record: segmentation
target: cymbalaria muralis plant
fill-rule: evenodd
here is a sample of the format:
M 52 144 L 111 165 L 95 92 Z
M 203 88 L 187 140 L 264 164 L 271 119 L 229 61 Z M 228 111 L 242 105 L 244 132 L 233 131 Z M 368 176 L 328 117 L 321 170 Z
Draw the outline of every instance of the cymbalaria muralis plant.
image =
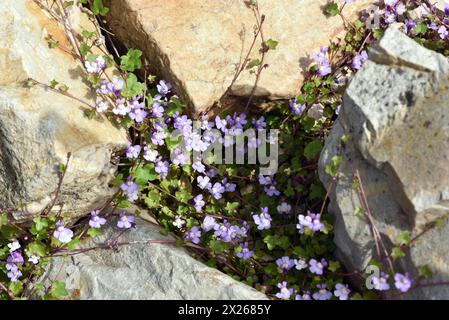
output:
M 95 106 L 83 101 L 87 118 L 105 117 L 129 131 L 129 147 L 115 158 L 120 170 L 114 182 L 118 191 L 107 208 L 99 208 L 75 223 L 62 213 L 51 215 L 52 205 L 47 208 L 29 224 L 20 225 L 14 221 L 10 212 L 0 213 L 0 299 L 16 299 L 34 297 L 56 299 L 69 296 L 64 283 L 56 279 L 50 286 L 40 282 L 40 278 L 53 256 L 78 254 L 91 249 L 105 250 L 133 244 L 121 243 L 119 236 L 113 241 L 87 249 L 76 248 L 83 238 L 99 236 L 108 220 L 113 220 L 118 235 L 136 228 L 138 211 L 131 213 L 129 207 L 132 203 L 149 210 L 166 232 L 173 232 L 177 237 L 176 244 L 189 248 L 195 257 L 274 298 L 281 299 L 312 300 L 379 298 L 387 290 L 401 294 L 419 286 L 419 279 L 411 279 L 405 270 L 394 270 L 392 261 L 404 257 L 406 248 L 415 242 L 407 232 L 400 235 L 396 248 L 372 262 L 383 269 L 379 276 L 371 278 L 373 290 L 353 288 L 345 282 L 346 276 L 369 277 L 363 270 L 344 270 L 333 256 L 332 219 L 327 212 L 327 197 L 317 175 L 317 160 L 326 136 L 339 112 L 343 93 L 349 80 L 367 59 L 370 46 L 378 40 L 389 25 L 401 23 L 405 31 L 420 44 L 449 56 L 449 6 L 442 12 L 425 0 L 384 0 L 373 16 L 363 15 L 355 23 L 346 22 L 346 36 L 328 44 L 312 55 L 314 61 L 305 75 L 306 81 L 297 96 L 266 113 L 244 113 L 215 110 L 216 116 L 201 115 L 196 122 L 187 115 L 186 108 L 170 83 L 147 74 L 147 67 L 140 50 L 132 49 L 122 56 L 114 56 L 104 50 L 105 37 L 95 32 L 75 33 L 68 22 L 74 5 L 73 1 L 55 1 L 50 8 L 45 1 L 37 1 L 57 19 L 64 23 L 74 36 L 73 53 L 85 66 L 85 77 L 97 94 Z M 265 145 L 277 145 L 279 149 L 277 173 L 261 175 L 257 164 L 223 164 L 206 161 L 201 157 L 191 157 L 191 152 L 200 154 L 218 143 L 227 148 L 236 146 L 236 137 L 248 129 L 260 130 L 279 129 L 278 134 L 264 137 L 248 135 L 248 144 L 239 152 L 246 154 Z M 244 60 L 238 71 L 251 70 L 259 79 L 267 65 L 263 64 L 264 57 L 281 45 L 271 38 L 262 42 L 261 59 Z M 69 87 L 55 80 L 48 85 L 36 79 L 28 79 L 27 86 L 40 86 L 72 98 Z M 323 14 L 344 17 L 344 8 L 357 0 L 330 1 Z M 109 11 L 100 0 L 84 0 L 79 2 L 89 7 L 94 15 L 105 16 Z M 264 15 L 259 12 L 257 1 L 248 4 L 256 14 L 255 38 L 263 34 Z M 337 156 L 326 169 L 327 173 L 337 179 L 340 160 Z M 70 154 L 66 163 L 60 166 L 60 183 L 64 183 L 64 175 L 70 160 Z M 431 266 L 423 268 L 421 277 L 431 277 Z M 51 49 L 60 45 L 49 35 L 48 39 Z M 378 18 L 378 24 L 369 29 L 366 22 Z M 364 191 L 360 178 L 354 186 Z

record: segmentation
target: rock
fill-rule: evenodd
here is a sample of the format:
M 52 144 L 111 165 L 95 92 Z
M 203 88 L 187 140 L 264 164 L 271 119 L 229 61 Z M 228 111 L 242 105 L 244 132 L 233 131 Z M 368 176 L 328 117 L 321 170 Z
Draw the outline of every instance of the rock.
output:
M 59 164 L 65 163 L 69 152 L 71 156 L 55 210 L 58 211 L 63 203 L 63 211 L 75 217 L 84 214 L 92 209 L 104 205 L 114 191 L 107 186 L 116 170 L 110 163 L 112 152 L 124 148 L 127 142 L 126 133 L 114 126 L 108 120 L 89 120 L 84 114 L 85 106 L 80 102 L 38 86 L 28 87 L 24 85 L 27 79 L 31 78 L 48 85 L 53 79 L 68 86 L 70 94 L 94 105 L 96 97 L 82 78 L 83 66 L 66 51 L 72 48 L 63 28 L 32 0 L 9 0 L 0 2 L 0 68 L 8 71 L 0 73 L 0 209 L 19 209 L 16 213 L 16 218 L 25 218 L 39 212 L 54 200 L 59 179 Z M 92 30 L 93 26 L 85 14 L 78 14 L 73 20 L 81 23 L 73 27 Z M 46 38 L 49 34 L 60 43 L 57 48 L 50 49 Z
M 443 228 L 428 228 L 438 221 L 446 220 L 449 214 L 449 110 L 447 103 L 449 96 L 449 61 L 444 56 L 424 48 L 395 28 L 390 27 L 377 46 L 370 53 L 370 58 L 352 80 L 344 95 L 342 111 L 327 141 L 320 158 L 320 178 L 330 193 L 330 211 L 335 217 L 335 242 L 338 248 L 338 254 L 348 268 L 364 270 L 376 255 L 375 245 L 370 227 L 365 218 L 355 214 L 362 206 L 357 190 L 352 187 L 357 169 L 360 174 L 374 222 L 389 250 L 397 245 L 396 238 L 403 231 L 411 231 L 412 238 L 421 235 L 411 246 L 408 257 L 399 260 L 396 267 L 400 270 L 410 272 L 416 280 L 419 268 L 427 264 L 436 275 L 430 282 L 449 281 L 449 253 L 447 225 Z M 404 298 L 449 298 L 449 288 L 442 286 L 430 287 L 413 291 Z M 325 169 L 335 155 L 343 156 L 337 181 L 333 183 Z M 340 139 L 345 135 L 345 142 Z
M 133 242 L 133 244 L 118 246 L 117 250 L 98 249 L 67 257 L 54 258 L 42 281 L 47 281 L 55 279 L 65 281 L 71 299 L 95 300 L 118 299 L 122 300 L 143 299 L 219 299 L 223 300 L 242 299 L 268 299 L 265 295 L 246 285 L 235 280 L 215 269 L 210 268 L 191 257 L 187 251 L 174 245 L 161 243 L 155 244 L 146 244 L 147 240 L 173 240 L 171 236 L 166 237 L 161 234 L 160 227 L 138 218 L 137 223 L 137 229 L 129 230 L 120 237 L 119 242 Z M 105 229 L 103 235 L 93 240 L 81 244 L 81 248 L 89 248 L 108 241 L 120 232 L 117 228 L 109 224 Z
M 158 0 L 115 0 L 107 2 L 111 10 L 106 18 L 109 22 L 109 28 L 115 33 L 116 37 L 128 46 L 143 50 L 152 70 L 156 75 L 173 83 L 178 93 L 193 106 L 196 113 L 204 111 L 221 98 L 231 84 L 239 65 L 247 54 L 254 36 L 255 17 L 252 10 L 245 5 L 246 1 L 234 0 L 211 1 L 207 0 L 191 0 L 187 1 L 169 0 L 162 2 Z M 270 66 L 263 71 L 255 95 L 275 99 L 289 98 L 296 95 L 301 87 L 304 71 L 309 65 L 311 61 L 310 55 L 322 45 L 326 45 L 344 30 L 343 21 L 339 16 L 327 17 L 322 11 L 328 0 L 287 0 L 283 1 L 259 0 L 261 14 L 266 16 L 263 28 L 265 40 L 272 39 L 279 42 L 277 49 L 268 53 L 264 62 Z M 256 75 L 245 70 L 231 88 L 231 94 L 238 96 L 248 96 L 253 89 Z M 372 0 L 359 0 L 345 8 L 344 13 L 349 20 L 354 20 L 359 11 L 376 2 Z M 260 58 L 259 50 L 262 44 L 258 41 L 250 59 Z

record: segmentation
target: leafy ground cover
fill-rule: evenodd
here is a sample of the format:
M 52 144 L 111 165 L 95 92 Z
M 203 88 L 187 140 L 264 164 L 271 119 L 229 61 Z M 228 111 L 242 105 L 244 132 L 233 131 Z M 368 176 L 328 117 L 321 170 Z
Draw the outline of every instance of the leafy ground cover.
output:
M 114 219 L 118 232 L 132 232 L 138 212 L 124 211 L 133 204 L 149 210 L 166 232 L 176 233 L 178 245 L 188 247 L 196 258 L 265 293 L 272 298 L 306 300 L 380 298 L 382 292 L 388 290 L 409 291 L 415 281 L 406 274 L 394 273 L 386 268 L 380 276 L 372 279 L 374 290 L 352 288 L 344 281 L 347 275 L 369 276 L 362 270 L 344 270 L 334 258 L 333 229 L 332 217 L 327 213 L 327 195 L 317 175 L 317 161 L 325 139 L 338 115 L 344 91 L 353 74 L 362 67 L 370 47 L 381 37 L 384 30 L 393 23 L 401 23 L 406 32 L 418 42 L 445 55 L 449 56 L 449 7 L 442 13 L 425 0 L 408 1 L 388 0 L 382 3 L 377 14 L 380 22 L 369 30 L 365 22 L 374 17 L 363 16 L 353 23 L 348 23 L 345 37 L 326 44 L 313 55 L 314 62 L 306 73 L 306 80 L 298 95 L 267 112 L 254 111 L 239 113 L 224 110 L 214 117 L 203 115 L 197 122 L 187 116 L 186 108 L 169 83 L 141 72 L 147 68 L 140 49 L 130 49 L 121 56 L 94 53 L 105 41 L 101 34 L 85 31 L 77 35 L 73 51 L 86 68 L 85 76 L 97 93 L 96 104 L 85 110 L 89 118 L 106 117 L 129 131 L 129 146 L 122 154 L 116 155 L 114 160 L 120 168 L 115 184 L 119 191 L 111 202 L 112 211 L 100 208 L 85 218 L 75 222 L 63 214 L 52 217 L 49 207 L 30 224 L 19 225 L 12 220 L 11 212 L 0 213 L 0 299 L 13 299 L 35 297 L 54 300 L 68 295 L 63 282 L 56 280 L 49 287 L 38 281 L 54 255 L 83 253 L 76 247 L 83 238 L 99 236 L 107 219 Z M 220 145 L 225 148 L 240 147 L 239 153 L 247 156 L 259 149 L 278 146 L 277 171 L 272 174 L 260 174 L 260 164 L 218 164 L 219 154 L 210 154 L 208 159 L 203 158 L 200 153 Z M 239 68 L 263 76 L 263 58 L 280 45 L 274 38 L 263 42 L 260 59 L 244 61 Z M 69 96 L 70 88 L 56 79 L 47 85 L 30 78 L 26 85 L 42 87 Z M 322 14 L 344 17 L 344 8 L 355 1 L 347 0 L 339 2 L 330 2 Z M 57 5 L 47 9 L 66 21 L 74 4 L 70 1 L 56 1 Z M 409 234 L 403 234 L 396 249 L 381 260 L 400 259 L 404 254 L 403 247 L 411 243 Z M 90 7 L 94 15 L 103 16 L 109 12 L 100 0 L 80 1 Z M 249 5 L 258 18 L 255 22 L 256 38 L 263 30 L 263 20 L 256 1 Z M 341 158 L 335 157 L 325 171 L 336 179 Z M 243 132 L 248 133 L 246 145 L 242 147 L 236 141 Z M 61 164 L 60 177 L 62 184 L 67 164 Z M 54 48 L 60 45 L 49 36 L 49 45 Z M 422 276 L 431 276 L 428 269 Z M 114 76 L 105 70 L 115 70 Z

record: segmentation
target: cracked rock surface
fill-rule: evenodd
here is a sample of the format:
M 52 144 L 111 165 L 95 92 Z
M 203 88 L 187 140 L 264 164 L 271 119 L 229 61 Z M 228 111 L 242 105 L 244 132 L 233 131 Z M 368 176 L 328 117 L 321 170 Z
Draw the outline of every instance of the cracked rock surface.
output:
M 149 62 L 154 74 L 173 83 L 178 93 L 191 104 L 194 113 L 200 113 L 220 99 L 231 84 L 239 65 L 247 54 L 254 37 L 254 26 L 256 22 L 253 11 L 245 5 L 244 0 L 222 0 L 218 1 L 202 0 L 164 0 L 109 0 L 110 14 L 106 17 L 109 26 L 119 40 L 128 46 L 142 49 Z M 270 66 L 263 71 L 254 96 L 275 99 L 285 99 L 296 95 L 301 87 L 304 69 L 308 68 L 312 60 L 310 56 L 315 51 L 319 50 L 321 45 L 326 45 L 345 29 L 341 17 L 329 17 L 324 14 L 323 9 L 328 0 L 259 0 L 260 13 L 266 16 L 263 26 L 265 40 L 272 39 L 278 41 L 277 49 L 266 54 L 265 63 Z M 248 96 L 253 89 L 256 75 L 245 70 L 231 88 L 231 94 L 237 96 Z M 345 17 L 349 20 L 355 20 L 359 12 L 377 1 L 373 0 L 359 0 L 345 8 Z M 261 59 L 259 52 L 261 43 L 259 38 L 249 59 Z
M 131 299 L 184 299 L 188 300 L 197 299 L 226 300 L 243 299 L 247 300 L 260 299 L 268 299 L 265 295 L 250 287 L 237 281 L 217 270 L 209 267 L 191 257 L 186 250 L 171 244 L 146 244 L 147 240 L 173 240 L 172 236 L 162 236 L 160 227 L 138 218 L 137 223 L 137 229 L 128 230 L 120 237 L 119 242 L 131 244 L 118 246 L 115 250 L 98 249 L 72 256 L 55 258 L 44 276 L 42 281 L 50 281 L 56 278 L 66 282 L 71 299 L 101 300 L 114 299 L 126 300 Z M 110 224 L 104 227 L 104 234 L 93 241 L 85 241 L 80 248 L 89 248 L 109 241 L 117 236 L 121 230 Z
M 320 159 L 320 178 L 328 189 L 332 183 L 330 176 L 325 173 L 325 167 L 330 163 L 333 156 L 338 155 L 343 157 L 339 176 L 330 194 L 330 211 L 335 217 L 335 239 L 339 255 L 349 269 L 365 269 L 376 255 L 375 245 L 367 219 L 354 214 L 362 207 L 358 195 L 352 184 L 358 169 L 366 192 L 368 204 L 376 225 L 389 250 L 394 246 L 398 235 L 403 231 L 410 231 L 413 237 L 421 235 L 406 251 L 407 257 L 397 261 L 398 270 L 412 270 L 412 276 L 417 280 L 419 268 L 427 264 L 436 275 L 429 282 L 449 281 L 449 227 L 447 223 L 442 227 L 431 227 L 438 222 L 446 222 L 449 211 L 449 62 L 444 56 L 424 48 L 408 37 L 397 28 L 390 27 L 377 46 L 370 53 L 370 58 L 352 80 L 344 96 L 342 112 L 328 138 Z M 405 298 L 449 298 L 449 288 L 445 285 L 412 290 Z M 341 140 L 344 134 L 349 139 L 345 144 Z
M 52 18 L 32 0 L 2 0 L 0 4 L 0 70 L 0 118 L 0 209 L 17 209 L 16 218 L 29 218 L 38 213 L 54 200 L 59 180 L 59 164 L 66 164 L 67 154 L 71 152 L 71 157 L 61 190 L 59 200 L 53 210 L 58 212 L 62 203 L 64 212 L 76 217 L 104 204 L 114 192 L 108 185 L 113 178 L 116 169 L 110 164 L 111 152 L 127 147 L 126 132 L 115 127 L 107 120 L 90 120 L 84 115 L 85 107 L 80 102 L 38 86 L 25 87 L 28 77 L 47 85 L 54 80 L 69 87 L 69 94 L 95 105 L 94 93 L 81 77 L 84 73 L 82 64 L 63 49 L 72 47 L 63 27 Z M 85 14 L 78 13 L 74 18 L 74 28 L 95 30 L 95 26 L 90 21 Z M 56 48 L 50 49 L 46 37 L 50 34 L 60 45 Z

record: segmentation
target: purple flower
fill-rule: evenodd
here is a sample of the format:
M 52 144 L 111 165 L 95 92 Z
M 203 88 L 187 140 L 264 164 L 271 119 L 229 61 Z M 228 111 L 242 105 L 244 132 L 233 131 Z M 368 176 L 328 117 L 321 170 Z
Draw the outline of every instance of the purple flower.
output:
M 196 172 L 203 173 L 205 172 L 205 167 L 203 163 L 199 161 L 195 161 L 194 163 L 193 161 L 192 167 Z
M 394 277 L 395 283 L 395 287 L 399 290 L 404 293 L 408 291 L 410 288 L 413 281 L 409 276 L 407 272 L 405 275 L 398 273 L 396 273 Z
M 106 219 L 101 217 L 99 217 L 100 211 L 101 210 L 96 210 L 91 212 L 91 218 L 89 222 L 89 225 L 93 228 L 99 228 L 106 223 Z
M 10 256 L 8 256 L 7 261 L 9 263 L 15 264 L 19 263 L 24 263 L 24 259 L 20 251 L 15 251 L 10 253 Z
M 301 295 L 296 295 L 295 299 L 298 300 L 312 300 L 312 299 L 311 295 L 309 291 L 303 291 L 303 294 Z
M 330 62 L 327 56 L 328 54 L 328 48 L 322 46 L 320 52 L 316 53 L 313 54 L 313 58 L 315 61 L 317 65 L 318 69 L 318 73 L 320 76 L 324 76 L 329 75 L 332 71 L 331 67 L 330 66 Z
M 262 230 L 267 230 L 271 228 L 271 223 L 272 219 L 268 212 L 268 208 L 266 207 L 263 208 L 261 208 L 262 212 L 262 213 L 258 215 L 255 214 L 252 216 L 254 221 L 257 226 L 257 229 Z
M 149 146 L 145 146 L 144 148 L 144 152 L 143 157 L 144 159 L 151 162 L 155 162 L 157 158 L 158 154 L 158 151 L 153 149 Z
M 222 183 L 225 189 L 225 192 L 234 192 L 236 189 L 236 184 L 229 183 L 227 178 L 226 178 L 222 180 Z
M 189 232 L 187 232 L 186 237 L 188 239 L 194 243 L 197 244 L 200 242 L 201 232 L 198 228 L 198 227 L 195 226 L 191 228 Z
M 417 22 L 412 19 L 405 19 L 405 21 L 404 21 L 408 31 L 409 32 L 415 28 L 417 24 Z
M 107 110 L 109 106 L 109 102 L 105 100 L 104 101 L 101 97 L 97 97 L 96 102 L 96 108 L 97 112 L 101 113 L 106 111 Z
M 310 272 L 311 272 L 318 275 L 322 275 L 323 273 L 324 268 L 328 265 L 327 261 L 324 258 L 320 260 L 322 261 L 318 261 L 314 259 L 311 259 L 309 262 L 309 268 Z
M 129 113 L 129 117 L 137 123 L 142 123 L 147 115 L 147 112 L 144 110 L 138 107 L 136 107 L 132 109 L 133 110 Z
M 324 227 L 324 225 L 320 220 L 321 215 L 319 214 L 312 213 L 309 211 L 307 211 L 307 216 L 302 215 L 298 215 L 298 221 L 297 228 L 301 234 L 304 233 L 304 228 L 307 228 L 315 232 L 321 231 Z
M 86 60 L 85 63 L 85 67 L 87 72 L 90 73 L 95 74 L 93 73 L 98 73 L 106 67 L 106 63 L 103 57 L 102 56 L 98 56 L 94 61 L 90 61 Z
M 7 274 L 8 278 L 10 278 L 11 282 L 16 282 L 22 275 L 22 273 L 16 265 L 11 265 L 11 264 L 6 266 L 9 271 Z
M 114 93 L 116 96 L 120 95 L 121 92 L 124 86 L 124 80 L 115 76 L 114 76 L 111 82 L 108 83 L 107 86 L 110 92 Z
M 204 195 L 200 194 L 193 199 L 194 203 L 194 206 L 197 212 L 201 212 L 203 207 L 205 204 L 204 199 L 203 201 L 203 196 Z
M 289 271 L 289 270 L 295 266 L 295 264 L 294 260 L 289 258 L 288 256 L 283 256 L 283 257 L 276 260 L 276 263 L 280 269 L 281 269 L 285 272 Z
M 121 188 L 122 191 L 126 191 L 126 195 L 128 200 L 131 201 L 135 201 L 138 197 L 138 193 L 139 185 L 136 183 L 134 181 L 131 177 L 128 177 L 126 182 L 122 184 L 120 188 Z
M 262 175 L 259 175 L 259 184 L 264 185 L 269 185 L 273 183 L 273 177 L 269 176 L 266 176 L 266 177 Z
M 306 104 L 301 104 L 297 102 L 297 98 L 294 98 L 289 100 L 290 108 L 295 115 L 299 116 L 306 110 L 307 106 Z
M 172 155 L 171 156 L 172 163 L 176 165 L 183 166 L 190 162 L 190 155 L 186 153 L 184 153 L 182 149 L 178 148 L 174 150 Z
M 246 114 L 243 113 L 241 114 L 234 113 L 233 120 L 233 124 L 235 128 L 239 129 L 243 129 L 243 128 L 247 122 L 246 118 Z
M 222 131 L 222 132 L 226 133 L 227 129 L 226 127 L 227 125 L 227 121 L 224 119 L 222 119 L 218 116 L 216 116 L 215 121 L 215 125 L 217 129 Z
M 169 94 L 172 88 L 172 85 L 170 83 L 163 80 L 161 80 L 157 86 L 156 86 L 159 93 L 163 96 L 165 96 Z
M 317 285 L 317 288 L 320 290 L 312 295 L 315 300 L 330 300 L 332 297 L 333 296 L 331 292 L 327 290 L 326 289 L 327 285 L 325 284 L 320 284 L 322 285 Z
M 155 117 L 163 117 L 164 115 L 164 109 L 162 105 L 158 102 L 154 102 L 151 108 L 151 114 Z
M 173 125 L 175 129 L 179 130 L 183 135 L 187 135 L 190 133 L 192 133 L 192 120 L 190 119 L 185 115 L 176 117 Z
M 261 130 L 265 128 L 267 124 L 266 123 L 265 119 L 262 115 L 258 120 L 254 119 L 253 119 L 252 123 L 255 128 L 259 130 Z
M 349 294 L 351 291 L 348 287 L 348 285 L 344 285 L 339 283 L 337 283 L 335 287 L 334 295 L 341 300 L 348 300 L 349 296 Z
M 365 61 L 368 60 L 368 55 L 366 51 L 364 49 L 362 52 L 354 57 L 352 61 L 352 67 L 356 69 L 360 69 Z
M 131 145 L 131 143 L 129 143 L 126 152 L 126 156 L 131 159 L 134 159 L 138 157 L 141 151 L 141 146 L 139 145 Z
M 222 194 L 225 192 L 225 189 L 221 183 L 217 182 L 216 182 L 210 189 L 209 191 L 212 195 L 214 198 L 218 200 L 222 198 Z
M 56 223 L 57 229 L 54 231 L 53 236 L 63 243 L 68 243 L 71 241 L 74 234 L 72 230 L 69 229 L 64 227 L 64 222 L 61 220 Z
M 439 35 L 441 39 L 445 40 L 447 36 L 448 38 L 449 32 L 445 26 L 440 26 L 438 30 Z
M 217 175 L 217 171 L 213 168 L 210 169 L 206 172 L 208 173 L 206 173 L 209 178 L 213 178 Z
M 205 216 L 204 220 L 203 218 L 203 222 L 201 225 L 201 229 L 202 227 L 203 231 L 207 232 L 214 229 L 217 225 L 215 218 L 210 216 Z
M 289 299 L 292 294 L 294 294 L 294 290 L 292 289 L 287 288 L 287 282 L 285 281 L 281 282 L 283 283 L 278 283 L 277 287 L 280 289 L 280 293 L 279 291 L 276 295 L 277 298 L 282 299 Z
M 371 281 L 374 288 L 375 289 L 379 291 L 386 291 L 390 289 L 390 286 L 388 282 L 389 275 L 384 273 L 382 271 L 380 277 L 373 277 Z
M 131 215 L 126 215 L 126 212 L 122 212 L 118 218 L 117 227 L 121 229 L 129 229 L 135 225 L 135 217 Z
M 285 202 L 282 202 L 281 204 L 277 206 L 277 210 L 279 214 L 283 215 L 287 215 L 291 212 L 292 206 Z
M 162 178 L 164 178 L 168 175 L 169 171 L 169 165 L 168 161 L 163 161 L 160 159 L 156 162 L 155 171 L 160 174 Z
M 115 105 L 112 111 L 115 115 L 120 115 L 124 116 L 130 112 L 131 111 L 131 107 L 125 99 L 118 99 L 115 101 Z
M 265 192 L 269 197 L 278 196 L 280 195 L 280 191 L 277 190 L 274 184 L 273 185 L 264 187 L 264 190 Z
M 250 259 L 254 253 L 254 251 L 249 250 L 247 241 L 246 243 L 245 241 L 244 243 L 240 245 L 240 249 L 242 249 L 236 254 L 237 256 L 238 257 L 244 260 Z

